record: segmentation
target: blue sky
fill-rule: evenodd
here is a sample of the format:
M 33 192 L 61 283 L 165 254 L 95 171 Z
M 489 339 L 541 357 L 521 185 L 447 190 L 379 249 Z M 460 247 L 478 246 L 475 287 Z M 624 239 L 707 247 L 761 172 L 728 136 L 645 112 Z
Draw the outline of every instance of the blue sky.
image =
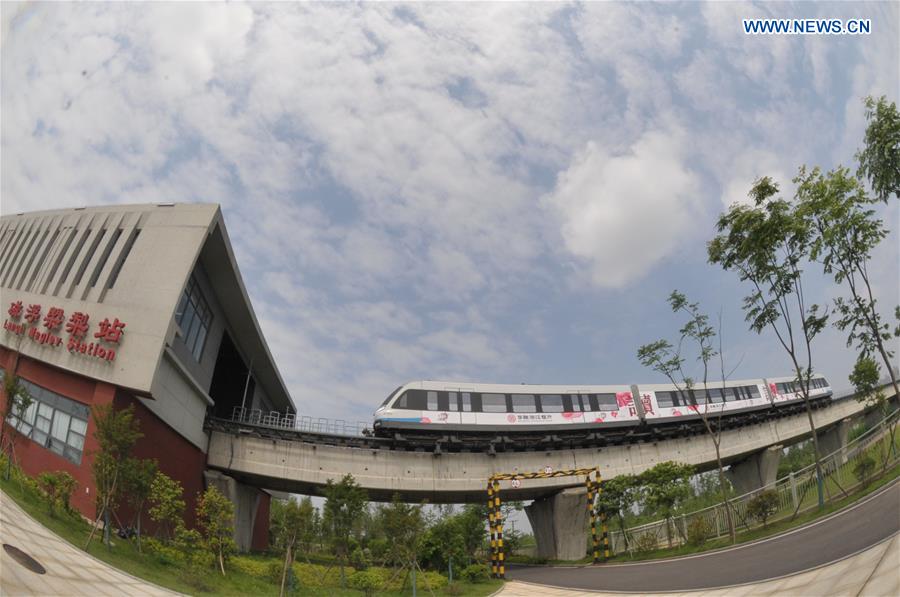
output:
M 895 101 L 898 88 L 898 7 L 897 3 L 707 4 L 594 3 L 490 4 L 2 4 L 1 193 L 3 213 L 119 202 L 221 202 L 244 279 L 279 367 L 302 414 L 364 420 L 394 387 L 414 378 L 521 383 L 627 383 L 661 381 L 635 360 L 637 346 L 661 337 L 674 338 L 679 324 L 664 300 L 677 287 L 715 316 L 721 310 L 727 366 L 736 379 L 790 374 L 788 361 L 771 334 L 749 333 L 739 306 L 746 291 L 734 276 L 706 264 L 705 251 L 717 215 L 734 201 L 743 201 L 755 177 L 770 174 L 791 194 L 790 180 L 800 164 L 848 165 L 863 136 L 863 96 L 887 94 Z M 740 21 L 752 17 L 869 18 L 873 29 L 869 36 L 745 36 Z M 880 247 L 872 268 L 883 309 L 898 303 L 898 237 L 894 232 Z M 816 366 L 842 388 L 855 357 L 831 329 L 814 344 Z M 824 304 L 840 292 L 812 266 L 808 291 Z M 891 230 L 897 227 L 896 201 L 881 213 Z

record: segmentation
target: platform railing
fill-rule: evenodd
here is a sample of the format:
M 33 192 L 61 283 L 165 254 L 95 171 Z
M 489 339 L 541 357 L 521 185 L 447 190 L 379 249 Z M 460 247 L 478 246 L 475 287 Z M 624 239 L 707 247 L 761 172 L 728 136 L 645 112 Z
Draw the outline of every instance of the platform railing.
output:
M 350 436 L 366 436 L 371 427 L 369 423 L 358 421 L 348 421 L 340 419 L 316 418 L 309 416 L 300 416 L 293 413 L 281 413 L 277 411 L 265 411 L 258 409 L 249 409 L 236 406 L 232 409 L 231 421 L 238 423 L 276 429 L 291 430 L 313 433 Z
M 885 468 L 889 469 L 900 462 L 900 451 L 895 444 L 900 435 L 900 428 L 892 446 L 890 439 L 891 425 L 897 423 L 900 411 L 895 411 L 846 445 L 821 459 L 827 503 L 842 498 L 861 485 L 867 484 L 869 480 L 863 472 L 868 467 L 871 477 L 876 477 Z M 692 525 L 706 527 L 708 539 L 724 537 L 729 533 L 725 505 L 720 503 L 703 509 L 677 515 L 668 521 L 662 520 L 627 528 L 627 545 L 621 529 L 609 533 L 612 550 L 616 553 L 668 546 L 670 539 L 673 545 L 685 544 Z M 815 463 L 780 478 L 771 484 L 729 500 L 736 531 L 740 532 L 762 526 L 749 512 L 750 502 L 763 491 L 775 491 L 777 505 L 766 524 L 817 507 L 818 502 Z M 859 464 L 868 458 L 874 459 L 874 466 Z M 697 523 L 698 519 L 703 519 L 704 523 Z M 611 527 L 618 523 L 613 521 Z

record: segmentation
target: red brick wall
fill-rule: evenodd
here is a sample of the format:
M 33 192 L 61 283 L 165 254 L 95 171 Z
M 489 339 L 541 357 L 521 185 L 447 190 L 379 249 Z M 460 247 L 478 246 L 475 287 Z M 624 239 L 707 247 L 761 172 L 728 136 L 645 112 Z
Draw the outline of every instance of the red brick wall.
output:
M 206 461 L 206 454 L 185 439 L 155 415 L 138 400 L 115 386 L 61 370 L 23 356 L 15 363 L 16 354 L 0 346 L 0 364 L 9 375 L 14 372 L 22 378 L 84 404 L 91 406 L 114 402 L 117 408 L 124 408 L 133 404 L 143 437 L 138 440 L 133 453 L 136 458 L 156 458 L 161 471 L 182 483 L 186 505 L 186 521 L 189 526 L 194 526 L 197 493 L 204 491 L 203 474 Z M 68 472 L 76 479 L 78 485 L 71 501 L 72 505 L 90 519 L 96 512 L 94 484 L 91 471 L 92 455 L 98 448 L 94 435 L 94 426 L 92 416 L 88 423 L 81 465 L 77 465 L 26 438 L 22 437 L 8 426 L 4 433 L 13 433 L 16 437 L 14 450 L 18 463 L 27 474 L 35 476 L 42 472 L 60 470 Z M 142 522 L 142 529 L 152 532 L 156 529 L 145 513 Z M 124 507 L 120 513 L 122 524 L 130 524 L 132 514 Z M 0 399 L 5 410 L 6 398 L 4 394 Z
M 15 438 L 14 445 L 15 458 L 19 466 L 32 477 L 46 471 L 66 471 L 74 477 L 78 484 L 71 500 L 72 505 L 89 518 L 95 514 L 95 491 L 91 476 L 91 454 L 98 449 L 93 435 L 94 429 L 93 421 L 89 418 L 81 464 L 77 465 L 13 431 L 11 427 L 6 427 L 5 434 L 13 433 Z M 15 374 L 24 379 L 89 406 L 107 404 L 114 399 L 115 387 L 103 382 L 98 382 L 57 369 L 25 357 L 20 357 L 16 365 L 16 354 L 2 348 L 0 359 L 7 374 Z M 3 407 L 5 413 L 6 399 L 4 394 Z

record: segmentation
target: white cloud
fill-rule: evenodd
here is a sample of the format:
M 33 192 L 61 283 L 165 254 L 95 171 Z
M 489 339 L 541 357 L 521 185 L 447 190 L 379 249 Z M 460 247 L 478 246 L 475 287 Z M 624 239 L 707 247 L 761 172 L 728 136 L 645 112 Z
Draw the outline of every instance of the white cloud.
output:
M 566 247 L 573 255 L 589 263 L 594 284 L 601 287 L 620 288 L 640 278 L 681 243 L 687 235 L 700 207 L 698 179 L 685 164 L 682 147 L 686 140 L 683 133 L 655 131 L 642 136 L 625 155 L 613 155 L 595 143 L 589 143 L 568 169 L 559 175 L 556 187 L 546 200 L 561 222 L 562 237 Z

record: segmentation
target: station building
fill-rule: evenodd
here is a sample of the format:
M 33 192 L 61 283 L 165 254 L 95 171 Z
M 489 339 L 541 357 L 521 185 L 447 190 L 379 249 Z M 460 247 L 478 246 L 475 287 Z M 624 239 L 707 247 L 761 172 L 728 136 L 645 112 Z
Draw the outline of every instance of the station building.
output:
M 222 474 L 205 470 L 208 438 L 203 426 L 207 414 L 229 417 L 235 407 L 294 413 L 294 407 L 259 326 L 236 263 L 220 208 L 212 203 L 108 206 L 5 215 L 0 218 L 0 287 L 3 327 L 0 331 L 0 375 L 17 375 L 35 402 L 20 418 L 11 417 L 5 433 L 15 438 L 12 446 L 15 460 L 30 476 L 45 471 L 67 470 L 79 483 L 70 503 L 89 519 L 95 515 L 95 492 L 91 469 L 95 449 L 91 406 L 112 403 L 117 409 L 133 406 L 143 435 L 133 451 L 136 457 L 157 459 L 160 471 L 181 482 L 185 492 L 188 525 L 192 525 L 197 495 L 210 482 L 222 485 Z M 262 549 L 267 545 L 270 493 L 255 488 L 235 487 L 231 482 L 231 499 L 236 502 L 239 547 Z M 141 526 L 152 529 L 151 521 L 144 519 Z

